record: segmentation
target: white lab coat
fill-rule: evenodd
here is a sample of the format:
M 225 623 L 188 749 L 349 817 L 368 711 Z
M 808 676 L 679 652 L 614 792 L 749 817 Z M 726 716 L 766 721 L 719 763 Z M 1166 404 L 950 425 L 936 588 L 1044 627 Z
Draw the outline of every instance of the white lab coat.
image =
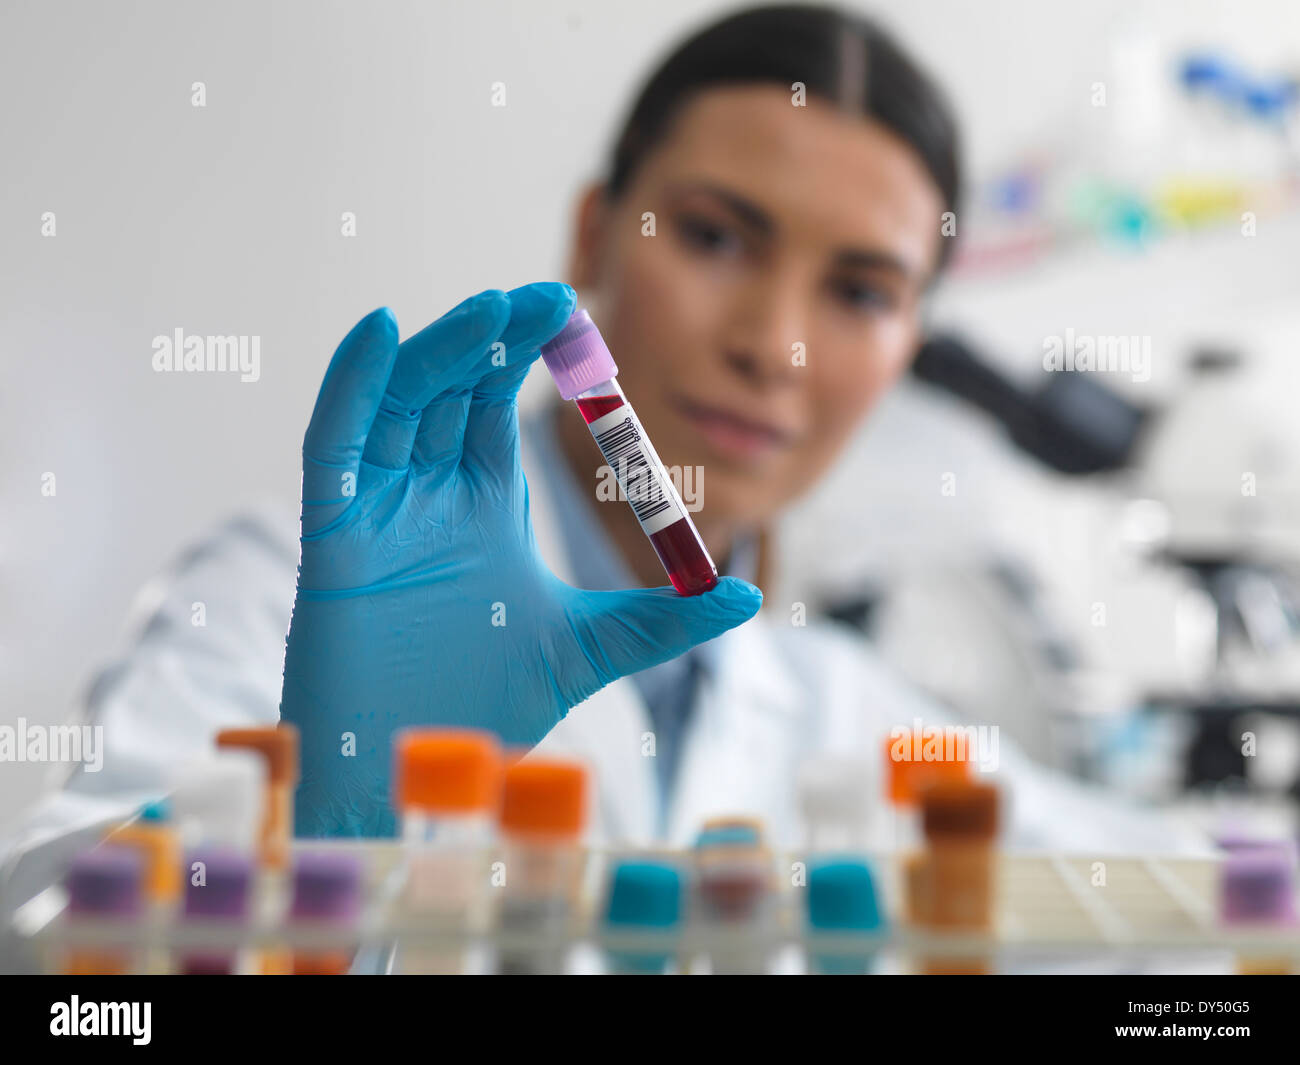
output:
M 704 675 L 684 743 L 664 840 L 656 840 L 656 785 L 652 760 L 643 753 L 652 724 L 635 682 L 620 679 L 573 709 L 535 751 L 579 756 L 593 768 L 596 782 L 591 837 L 596 843 L 686 845 L 708 816 L 742 814 L 760 817 L 775 845 L 795 846 L 801 838 L 794 779 L 803 758 L 823 755 L 862 758 L 870 773 L 880 774 L 884 739 L 893 725 L 948 723 L 951 716 L 890 675 L 863 642 L 828 624 L 791 625 L 788 612 L 776 606 L 723 636 L 717 675 Z M 169 574 L 142 589 L 137 608 L 146 622 L 128 657 L 100 677 L 88 700 L 88 718 L 105 729 L 103 768 L 96 774 L 77 769 L 64 789 L 44 798 L 0 845 L 0 887 L 14 904 L 48 883 L 75 849 L 94 839 L 101 828 L 168 790 L 180 768 L 209 749 L 218 728 L 277 721 L 284 642 L 294 597 L 298 551 L 296 507 L 269 507 L 231 522 L 182 558 Z M 1204 840 L 1169 819 L 1134 809 L 1032 764 L 1001 737 L 998 777 L 1010 799 L 1005 840 L 1009 846 L 1099 854 L 1203 850 Z M 523 456 L 538 543 L 558 576 L 568 576 L 546 478 L 525 438 Z M 192 624 L 197 604 L 203 603 L 205 625 Z

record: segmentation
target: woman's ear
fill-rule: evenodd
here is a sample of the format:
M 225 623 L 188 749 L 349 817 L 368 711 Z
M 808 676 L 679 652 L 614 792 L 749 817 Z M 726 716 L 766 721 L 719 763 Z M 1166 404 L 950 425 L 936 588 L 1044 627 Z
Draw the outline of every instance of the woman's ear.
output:
M 593 183 L 586 188 L 579 199 L 575 215 L 575 228 L 568 269 L 568 283 L 577 290 L 590 290 L 595 288 L 600 272 L 600 259 L 605 237 L 607 221 L 607 210 L 603 183 Z

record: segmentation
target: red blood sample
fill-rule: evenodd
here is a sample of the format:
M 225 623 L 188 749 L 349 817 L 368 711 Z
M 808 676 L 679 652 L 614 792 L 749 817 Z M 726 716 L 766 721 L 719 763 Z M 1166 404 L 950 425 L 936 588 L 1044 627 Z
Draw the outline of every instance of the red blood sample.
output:
M 675 590 L 683 596 L 692 596 L 708 591 L 718 584 L 718 574 L 692 522 L 685 514 L 679 520 L 647 537 L 666 571 Z M 622 395 L 613 395 L 577 398 L 576 403 L 587 424 L 625 405 L 626 401 Z
M 595 397 L 579 398 L 575 401 L 586 423 L 589 424 L 598 418 L 624 405 L 626 401 L 622 396 L 613 395 Z

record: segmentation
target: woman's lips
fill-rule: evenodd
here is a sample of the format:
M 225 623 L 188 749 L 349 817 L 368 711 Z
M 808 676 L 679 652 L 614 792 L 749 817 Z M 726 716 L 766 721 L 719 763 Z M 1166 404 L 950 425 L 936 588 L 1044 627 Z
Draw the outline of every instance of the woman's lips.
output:
M 754 460 L 790 445 L 796 436 L 793 432 L 773 423 L 735 413 L 716 406 L 678 397 L 677 407 L 717 452 L 736 458 Z

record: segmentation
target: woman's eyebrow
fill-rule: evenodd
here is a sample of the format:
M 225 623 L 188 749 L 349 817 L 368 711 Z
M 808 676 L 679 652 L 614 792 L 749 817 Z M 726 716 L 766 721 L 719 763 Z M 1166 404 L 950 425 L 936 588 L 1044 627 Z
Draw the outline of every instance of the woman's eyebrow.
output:
M 676 195 L 700 193 L 712 196 L 721 201 L 746 224 L 761 234 L 770 235 L 777 229 L 776 223 L 764 209 L 746 198 L 723 186 L 703 180 L 669 184 L 669 191 Z M 903 258 L 885 250 L 848 247 L 837 250 L 834 257 L 837 265 L 849 268 L 887 270 L 912 278 L 917 272 Z
M 835 258 L 836 264 L 850 268 L 884 270 L 910 277 L 917 273 L 907 262 L 897 255 L 885 251 L 848 248 L 837 252 Z
M 670 193 L 680 196 L 696 193 L 701 193 L 715 197 L 724 203 L 750 227 L 764 234 L 769 234 L 775 230 L 775 222 L 767 212 L 753 202 L 723 186 L 704 180 L 673 183 L 668 186 Z

